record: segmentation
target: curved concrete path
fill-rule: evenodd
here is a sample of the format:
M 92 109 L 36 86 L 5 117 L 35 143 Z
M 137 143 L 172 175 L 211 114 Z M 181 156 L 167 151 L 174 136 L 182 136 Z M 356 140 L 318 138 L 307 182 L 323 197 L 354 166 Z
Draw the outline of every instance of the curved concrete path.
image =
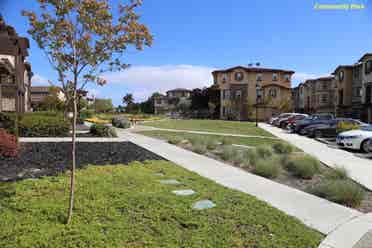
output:
M 345 150 L 332 148 L 325 144 L 312 139 L 295 134 L 289 133 L 285 130 L 263 123 L 260 123 L 259 126 L 265 130 L 299 148 L 305 152 L 315 157 L 328 166 L 333 168 L 337 167 L 344 168 L 348 171 L 350 177 L 354 180 L 367 188 L 367 189 L 372 190 L 372 160 L 358 157 L 351 153 Z
M 222 185 L 254 196 L 264 201 L 288 214 L 297 218 L 310 227 L 315 229 L 324 234 L 330 233 L 338 227 L 347 222 L 363 214 L 352 209 L 336 204 L 315 196 L 249 173 L 240 169 L 178 147 L 160 140 L 129 132 L 118 130 L 118 134 L 131 142 L 136 144 L 160 156 L 202 176 L 210 179 Z

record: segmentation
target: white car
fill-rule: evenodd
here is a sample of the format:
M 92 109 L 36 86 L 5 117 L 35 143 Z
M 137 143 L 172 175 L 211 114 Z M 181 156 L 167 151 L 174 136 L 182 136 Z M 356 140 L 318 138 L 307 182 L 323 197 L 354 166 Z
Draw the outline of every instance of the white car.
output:
M 336 139 L 337 145 L 341 147 L 346 148 L 357 150 L 361 150 L 364 152 L 368 152 L 368 141 L 372 136 L 372 125 L 367 125 L 369 126 L 364 126 L 362 127 L 358 130 L 354 130 L 343 132 L 338 135 Z

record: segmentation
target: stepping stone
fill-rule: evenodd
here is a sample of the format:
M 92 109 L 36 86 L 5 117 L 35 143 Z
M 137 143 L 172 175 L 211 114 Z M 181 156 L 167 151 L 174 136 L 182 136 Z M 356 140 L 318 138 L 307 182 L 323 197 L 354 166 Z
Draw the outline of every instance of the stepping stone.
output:
M 160 180 L 160 183 L 170 185 L 177 185 L 181 184 L 178 180 L 174 179 L 168 179 L 164 180 Z
M 171 192 L 173 193 L 180 196 L 187 196 L 192 195 L 196 193 L 194 190 L 188 189 L 186 190 L 175 190 Z
M 215 207 L 216 205 L 215 203 L 209 200 L 200 200 L 193 204 L 192 208 L 197 210 L 201 210 L 208 209 Z
M 160 172 L 158 173 L 154 173 L 155 176 L 164 176 L 165 174 Z

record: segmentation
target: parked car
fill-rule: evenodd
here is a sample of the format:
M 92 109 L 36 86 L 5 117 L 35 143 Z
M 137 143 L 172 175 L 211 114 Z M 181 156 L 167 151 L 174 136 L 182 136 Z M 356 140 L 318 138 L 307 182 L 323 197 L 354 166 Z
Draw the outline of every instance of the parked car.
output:
M 319 124 L 310 125 L 303 129 L 307 136 L 312 137 L 320 138 L 321 137 L 335 138 L 337 135 L 337 128 L 340 123 L 346 123 L 356 125 L 360 127 L 368 125 L 369 124 L 364 123 L 359 120 L 357 120 L 349 118 L 336 118 L 327 122 Z
M 372 138 L 368 139 L 368 152 L 371 153 L 372 153 Z
M 279 126 L 282 128 L 286 128 L 287 126 L 292 124 L 296 122 L 297 121 L 301 120 L 308 117 L 308 115 L 306 114 L 300 114 L 296 113 L 289 117 L 280 121 Z
M 276 117 L 271 118 L 269 123 L 273 125 L 277 125 L 278 122 L 283 119 L 287 118 L 293 114 L 294 113 L 283 113 L 281 114 Z
M 360 150 L 364 152 L 368 152 L 369 150 L 369 141 L 372 137 L 372 125 L 367 125 L 369 126 L 364 126 L 362 127 L 358 130 L 354 130 L 343 132 L 338 135 L 336 139 L 336 142 L 338 146 L 355 150 Z
M 295 113 L 290 113 L 284 116 L 285 117 L 278 118 L 278 119 L 274 121 L 273 125 L 278 126 L 276 127 L 280 127 L 282 123 L 283 122 L 296 115 Z
M 305 128 L 310 125 L 327 123 L 330 120 L 334 119 L 334 116 L 331 114 L 314 114 L 308 118 L 298 121 L 294 124 L 294 130 L 295 132 L 303 135 L 306 134 L 303 130 Z

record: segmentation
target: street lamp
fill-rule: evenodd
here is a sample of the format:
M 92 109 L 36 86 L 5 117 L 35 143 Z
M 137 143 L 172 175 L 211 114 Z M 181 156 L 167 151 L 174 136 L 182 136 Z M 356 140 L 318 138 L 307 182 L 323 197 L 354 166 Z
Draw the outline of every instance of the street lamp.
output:
M 258 82 L 256 84 L 256 105 L 255 103 L 256 107 L 256 127 L 258 127 L 258 104 L 261 99 L 262 95 L 261 96 L 262 91 L 261 91 L 262 89 Z

